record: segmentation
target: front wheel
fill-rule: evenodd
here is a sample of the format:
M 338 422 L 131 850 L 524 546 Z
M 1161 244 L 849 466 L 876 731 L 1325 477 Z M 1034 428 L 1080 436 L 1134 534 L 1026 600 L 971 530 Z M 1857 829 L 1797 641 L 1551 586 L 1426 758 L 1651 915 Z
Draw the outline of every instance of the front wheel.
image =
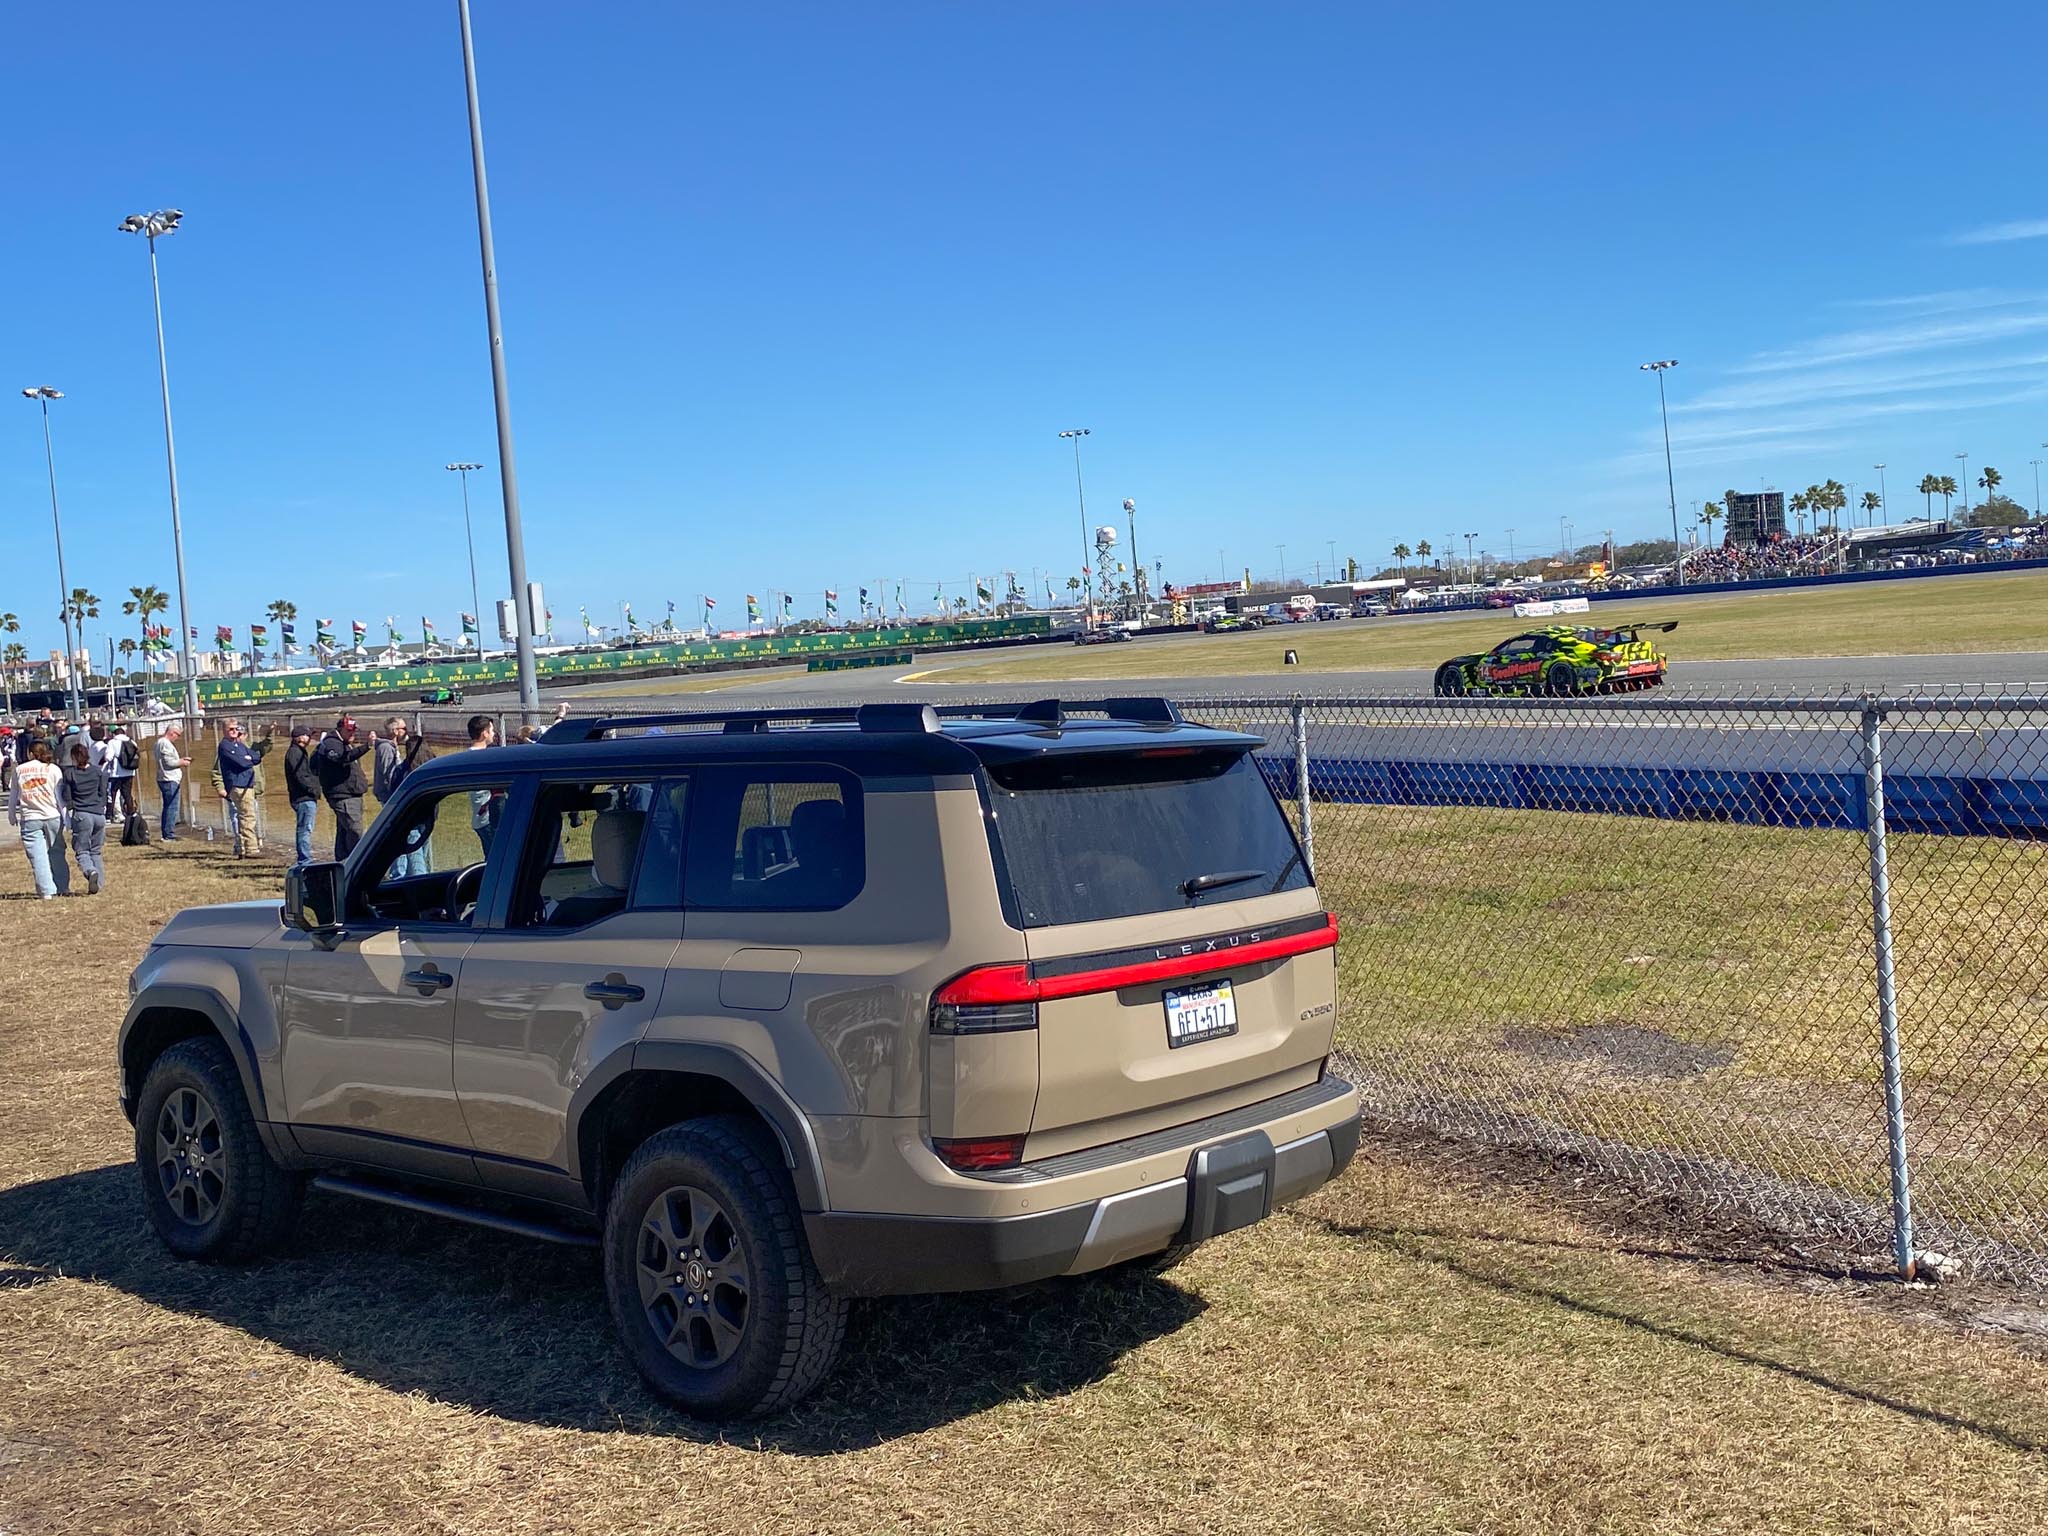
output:
M 209 1262 L 241 1262 L 261 1256 L 283 1241 L 296 1219 L 303 1188 L 301 1177 L 271 1161 L 263 1145 L 231 1056 L 218 1038 L 196 1037 L 176 1043 L 155 1060 L 141 1085 L 135 1122 L 136 1158 L 149 1220 L 166 1247 L 181 1258 Z
M 830 1371 L 843 1339 L 847 1306 L 825 1288 L 806 1246 L 791 1182 L 752 1126 L 736 1117 L 716 1117 L 669 1127 L 642 1144 L 622 1170 L 609 1201 L 603 1241 L 607 1299 L 626 1354 L 653 1390 L 692 1416 L 719 1420 L 774 1413 L 808 1396 Z
M 1437 696 L 1453 697 L 1462 696 L 1468 692 L 1463 668 L 1455 665 L 1446 665 L 1439 668 L 1435 676 L 1434 691 Z

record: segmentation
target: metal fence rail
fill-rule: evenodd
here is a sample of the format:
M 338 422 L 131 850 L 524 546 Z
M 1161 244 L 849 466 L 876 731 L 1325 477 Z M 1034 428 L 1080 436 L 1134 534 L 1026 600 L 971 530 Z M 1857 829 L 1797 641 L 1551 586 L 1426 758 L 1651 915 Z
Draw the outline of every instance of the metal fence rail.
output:
M 2005 1278 L 2048 1284 L 2048 706 L 2048 695 L 1935 694 L 1900 697 L 1739 698 L 1666 693 L 1611 700 L 1457 700 L 1407 696 L 1191 699 L 1188 714 L 1263 735 L 1262 765 L 1302 832 L 1324 900 L 1341 918 L 1339 1047 L 1375 1118 L 1484 1142 L 1567 1155 L 1613 1178 L 1763 1224 L 1787 1239 L 1847 1259 L 1912 1265 L 1931 1251 Z M 446 751 L 466 713 L 407 712 Z M 867 695 L 970 704 L 972 695 L 884 685 Z M 733 699 L 683 700 L 677 710 L 732 708 Z

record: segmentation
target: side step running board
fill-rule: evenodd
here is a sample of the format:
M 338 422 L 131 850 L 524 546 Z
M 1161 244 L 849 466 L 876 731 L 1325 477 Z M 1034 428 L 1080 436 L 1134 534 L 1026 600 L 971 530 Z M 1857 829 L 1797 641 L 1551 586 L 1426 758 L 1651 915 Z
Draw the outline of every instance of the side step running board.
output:
M 597 1247 L 596 1234 L 565 1226 L 528 1219 L 369 1183 L 340 1175 L 319 1174 L 311 1180 L 312 1188 L 424 1214 L 452 1219 L 527 1238 L 574 1247 Z

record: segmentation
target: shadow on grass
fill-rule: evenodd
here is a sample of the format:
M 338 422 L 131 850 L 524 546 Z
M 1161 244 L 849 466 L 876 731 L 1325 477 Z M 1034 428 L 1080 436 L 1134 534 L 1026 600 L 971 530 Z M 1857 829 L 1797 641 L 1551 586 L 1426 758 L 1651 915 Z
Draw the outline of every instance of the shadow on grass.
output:
M 1850 1400 L 1979 1437 L 2008 1449 L 2033 1454 L 2048 1452 L 2048 1441 L 2032 1430 L 2020 1430 L 1899 1394 L 1897 1382 L 1865 1386 L 1800 1362 L 1763 1353 L 1751 1342 L 1713 1336 L 1700 1328 L 1644 1316 L 1606 1300 L 1577 1295 L 1539 1279 L 1504 1274 L 1475 1263 L 1455 1251 L 1450 1244 L 1500 1242 L 1523 1246 L 1522 1240 L 1484 1233 L 1413 1230 L 1391 1225 L 1351 1224 L 1312 1219 L 1310 1223 L 1334 1235 L 1373 1245 L 1389 1253 L 1436 1266 L 1497 1294 L 1551 1305 L 1651 1337 L 1704 1350 L 1732 1362 L 1763 1370 Z M 1555 1246 L 1693 1263 L 1725 1261 L 1704 1254 L 1562 1243 Z
M 0 1287 L 26 1287 L 62 1276 L 106 1284 L 160 1307 L 201 1315 L 386 1386 L 515 1420 L 590 1431 L 631 1430 L 810 1456 L 856 1450 L 953 1422 L 1009 1400 L 1059 1397 L 1106 1377 L 1126 1352 L 1185 1326 L 1204 1310 L 1201 1300 L 1158 1278 L 1130 1276 L 1085 1279 L 1002 1293 L 895 1299 L 857 1307 L 839 1366 L 817 1394 L 787 1416 L 718 1428 L 679 1416 L 646 1392 L 614 1344 L 595 1253 L 559 1248 L 333 1197 L 309 1196 L 296 1233 L 279 1257 L 247 1268 L 214 1268 L 174 1261 L 160 1248 L 143 1215 L 132 1167 L 123 1163 L 0 1191 Z

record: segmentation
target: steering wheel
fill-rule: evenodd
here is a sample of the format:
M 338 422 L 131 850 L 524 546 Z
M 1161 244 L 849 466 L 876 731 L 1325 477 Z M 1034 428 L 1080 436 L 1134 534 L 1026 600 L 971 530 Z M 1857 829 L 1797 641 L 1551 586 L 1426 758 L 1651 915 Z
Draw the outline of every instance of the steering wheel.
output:
M 456 874 L 449 887 L 448 905 L 456 911 L 458 922 L 467 923 L 472 920 L 481 890 L 487 864 L 480 861 L 464 868 Z

